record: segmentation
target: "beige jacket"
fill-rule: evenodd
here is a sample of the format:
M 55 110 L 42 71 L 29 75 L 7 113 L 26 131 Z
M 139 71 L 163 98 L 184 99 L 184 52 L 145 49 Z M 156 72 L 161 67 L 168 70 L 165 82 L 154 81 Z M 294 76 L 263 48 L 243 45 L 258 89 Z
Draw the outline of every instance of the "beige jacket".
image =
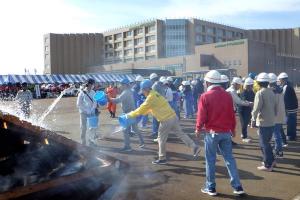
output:
M 256 121 L 256 125 L 262 127 L 270 127 L 275 125 L 275 117 L 278 109 L 277 108 L 276 100 L 274 92 L 269 88 L 263 88 L 257 92 L 255 96 L 253 109 L 252 112 L 252 121 Z

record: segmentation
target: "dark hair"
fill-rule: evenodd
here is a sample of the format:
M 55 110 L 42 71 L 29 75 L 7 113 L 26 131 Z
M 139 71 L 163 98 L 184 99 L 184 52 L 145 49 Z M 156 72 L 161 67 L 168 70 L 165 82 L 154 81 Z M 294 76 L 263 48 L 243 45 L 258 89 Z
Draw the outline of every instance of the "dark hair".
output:
M 22 84 L 23 87 L 26 87 L 27 85 L 26 81 L 25 83 L 24 81 Z
M 258 82 L 258 84 L 260 87 L 267 88 L 269 84 L 269 82 Z
M 228 87 L 229 83 L 227 82 L 223 82 L 225 83 L 220 83 L 221 87 L 226 90 Z
M 95 80 L 90 78 L 91 79 L 88 79 L 86 83 L 87 85 L 90 84 L 90 85 L 95 84 Z

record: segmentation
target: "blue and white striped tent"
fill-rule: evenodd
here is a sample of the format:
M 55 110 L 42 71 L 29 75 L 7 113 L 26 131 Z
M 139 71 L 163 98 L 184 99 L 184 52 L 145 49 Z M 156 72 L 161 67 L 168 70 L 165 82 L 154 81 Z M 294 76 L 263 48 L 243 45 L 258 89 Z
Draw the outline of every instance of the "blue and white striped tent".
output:
M 11 83 L 13 84 L 19 82 L 21 83 L 26 82 L 30 84 L 49 84 L 58 83 L 62 84 L 71 83 L 79 83 L 84 82 L 88 79 L 91 78 L 95 80 L 96 82 L 101 83 L 113 82 L 117 82 L 126 77 L 131 81 L 134 81 L 137 75 L 135 74 L 108 74 L 104 73 L 106 74 L 82 74 L 78 75 L 72 74 L 68 74 L 40 75 L 0 75 L 0 84 L 4 84 Z

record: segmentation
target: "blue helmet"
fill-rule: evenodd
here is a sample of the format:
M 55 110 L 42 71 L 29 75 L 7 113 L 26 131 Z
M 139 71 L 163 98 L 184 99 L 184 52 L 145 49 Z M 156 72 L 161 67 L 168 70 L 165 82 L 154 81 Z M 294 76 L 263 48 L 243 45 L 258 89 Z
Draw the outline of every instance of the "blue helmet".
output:
M 142 90 L 146 89 L 150 89 L 152 86 L 152 82 L 148 79 L 143 80 L 140 84 L 140 89 Z
M 128 78 L 124 78 L 119 82 L 122 84 L 129 85 L 130 83 L 130 82 Z
M 255 80 L 255 78 L 256 74 L 252 72 L 251 71 L 248 75 L 251 79 Z

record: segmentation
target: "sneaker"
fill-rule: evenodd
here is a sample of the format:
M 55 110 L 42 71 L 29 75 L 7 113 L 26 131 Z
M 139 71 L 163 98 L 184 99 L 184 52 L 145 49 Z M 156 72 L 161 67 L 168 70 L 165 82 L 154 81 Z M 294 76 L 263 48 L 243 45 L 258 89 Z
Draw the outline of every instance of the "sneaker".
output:
M 196 145 L 193 149 L 193 156 L 196 157 L 197 157 L 200 152 L 200 150 L 201 150 L 199 145 Z
M 130 147 L 124 147 L 124 148 L 119 151 L 122 152 L 131 152 L 132 150 L 132 148 Z
M 238 195 L 242 195 L 246 193 L 244 191 L 242 187 L 243 186 L 241 186 L 237 187 L 236 189 L 234 189 L 233 193 Z
M 154 138 L 156 139 L 153 139 L 153 142 L 158 143 L 158 138 Z
M 286 143 L 282 145 L 284 146 L 282 147 L 288 147 L 288 144 Z
M 246 143 L 250 143 L 251 141 L 251 139 L 247 138 L 241 140 L 243 141 L 241 142 Z
M 272 172 L 273 170 L 273 168 L 271 167 L 268 168 L 263 165 L 264 166 L 261 166 L 257 167 L 258 170 L 263 171 Z
M 283 152 L 281 151 L 277 152 L 275 154 L 276 159 L 277 158 L 283 158 Z
M 207 194 L 211 196 L 216 196 L 217 194 L 216 190 L 215 189 L 201 188 L 201 192 Z
M 144 148 L 145 146 L 145 144 L 141 144 L 140 143 L 139 148 Z
M 166 160 L 162 160 L 158 159 L 159 160 L 152 161 L 152 164 L 160 165 L 164 165 L 168 163 L 167 162 Z

